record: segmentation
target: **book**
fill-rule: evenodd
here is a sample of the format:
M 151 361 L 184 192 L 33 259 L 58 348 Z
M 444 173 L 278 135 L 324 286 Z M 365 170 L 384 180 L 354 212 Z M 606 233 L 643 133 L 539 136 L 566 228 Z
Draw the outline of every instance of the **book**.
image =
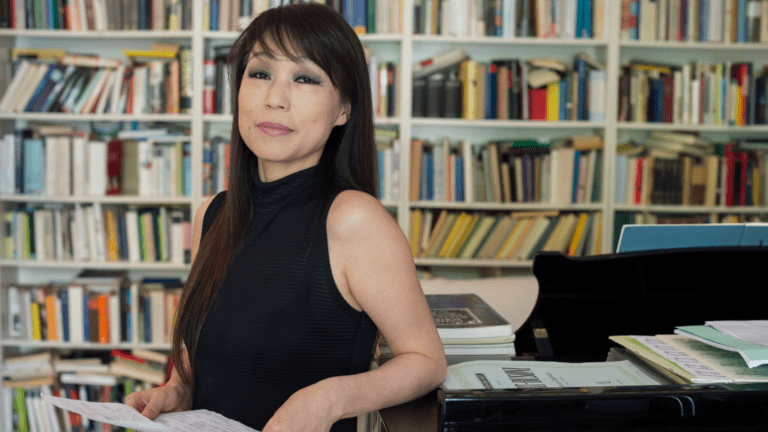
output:
M 469 60 L 469 56 L 463 48 L 456 48 L 450 50 L 444 51 L 421 61 L 414 63 L 412 73 L 414 79 L 425 77 L 439 71 L 458 65 L 465 60 Z
M 439 334 L 444 343 L 457 339 L 489 338 L 496 337 L 507 337 L 513 334 L 512 325 L 480 297 L 475 294 L 428 294 L 426 298 Z

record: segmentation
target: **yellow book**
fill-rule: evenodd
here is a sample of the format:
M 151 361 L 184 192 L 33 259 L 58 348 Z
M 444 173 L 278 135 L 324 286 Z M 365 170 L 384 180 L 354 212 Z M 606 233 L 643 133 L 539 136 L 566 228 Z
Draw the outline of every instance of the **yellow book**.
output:
M 432 249 L 438 235 L 442 230 L 446 220 L 448 216 L 447 210 L 442 210 L 438 217 L 433 228 L 426 245 L 422 249 L 420 255 L 422 257 L 426 257 L 428 252 Z
M 60 61 L 66 54 L 66 49 L 46 48 L 12 48 L 11 60 L 15 61 L 21 57 L 34 57 L 39 60 L 50 61 Z
M 446 258 L 449 251 L 457 240 L 461 231 L 462 227 L 464 226 L 465 220 L 469 215 L 465 212 L 461 212 L 452 227 L 445 241 L 442 245 L 440 250 L 438 256 L 442 258 Z
M 527 236 L 521 240 L 521 245 L 513 253 L 511 259 L 523 260 L 528 258 L 540 239 L 550 222 L 550 217 L 544 216 L 538 216 L 536 219 Z
M 517 219 L 510 216 L 504 216 L 494 228 L 478 254 L 478 258 L 483 259 L 492 259 L 496 254 L 501 246 L 502 243 L 506 238 L 517 223 Z
M 568 249 L 568 255 L 575 256 L 578 245 L 581 240 L 584 231 L 588 216 L 587 213 L 581 213 L 578 220 L 572 237 Z
M 109 261 L 119 261 L 119 254 L 118 252 L 119 248 L 118 241 L 117 222 L 114 210 L 106 210 L 105 213 L 107 236 L 107 243 L 108 249 L 107 253 Z
M 501 246 L 493 258 L 497 259 L 501 259 L 505 257 L 508 253 L 520 234 L 528 219 L 519 219 L 507 237 L 503 241 Z
M 459 216 L 457 213 L 447 213 L 439 232 L 436 228 L 435 236 L 430 240 L 430 247 L 423 255 L 423 256 L 432 258 L 437 257 L 439 252 L 446 241 L 451 230 Z
M 602 219 L 603 213 L 598 211 L 595 215 L 595 224 L 593 228 L 596 232 L 595 240 L 594 251 L 593 255 L 598 255 L 601 253 L 602 235 L 602 223 L 603 217 Z
M 33 339 L 37 341 L 41 341 L 42 339 L 41 319 L 40 306 L 37 302 L 32 302 L 31 305 L 32 327 L 32 333 Z
M 52 341 L 57 341 L 58 329 L 57 327 L 55 297 L 52 293 L 45 296 L 46 319 L 47 329 L 47 340 Z
M 465 223 L 460 233 L 457 241 L 451 248 L 448 253 L 448 258 L 457 258 L 459 252 L 464 245 L 473 229 L 476 225 L 479 219 L 479 215 L 475 214 L 465 218 Z
M 411 249 L 413 257 L 417 257 L 419 252 L 419 246 L 421 218 L 422 213 L 420 209 L 416 209 L 411 211 L 411 230 L 410 237 Z
M 555 82 L 547 85 L 546 87 L 547 105 L 546 104 L 547 114 L 546 112 L 547 121 L 559 121 L 560 103 L 560 97 L 559 82 Z
M 462 83 L 462 119 L 472 120 L 476 119 L 477 101 L 478 94 L 477 62 L 472 60 L 465 60 L 460 63 L 460 79 Z
M 563 230 L 566 223 L 567 216 L 564 215 L 559 216 L 554 228 L 541 249 L 541 251 L 557 251 L 556 244 L 562 230 Z
M 760 173 L 759 169 L 756 165 L 753 170 L 753 187 L 752 191 L 753 195 L 752 194 L 753 206 L 757 206 L 761 205 L 759 197 L 760 197 Z
M 537 218 L 529 218 L 521 229 L 520 233 L 508 251 L 502 258 L 505 259 L 513 259 L 522 246 L 525 244 L 537 222 Z
M 471 259 L 498 219 L 494 216 L 482 215 L 469 236 L 463 247 L 458 254 L 458 258 L 463 259 Z

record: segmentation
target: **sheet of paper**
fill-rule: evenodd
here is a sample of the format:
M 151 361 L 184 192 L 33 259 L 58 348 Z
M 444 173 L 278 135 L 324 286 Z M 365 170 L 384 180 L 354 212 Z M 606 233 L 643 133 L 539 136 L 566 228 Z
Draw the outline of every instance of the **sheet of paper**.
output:
M 503 361 L 481 360 L 456 364 L 449 367 L 446 378 L 442 385 L 446 389 L 495 389 L 609 386 L 660 385 L 660 383 L 640 370 L 629 361 L 577 363 L 528 361 Z
M 43 399 L 47 402 L 65 410 L 79 414 L 89 419 L 144 432 L 200 432 L 213 430 L 227 432 L 259 432 L 236 421 L 227 418 L 217 413 L 205 410 L 196 410 L 173 413 L 160 414 L 154 421 L 147 418 L 131 407 L 118 403 L 105 403 L 81 401 L 57 397 L 43 394 Z
M 765 364 L 768 364 L 768 347 L 740 340 L 722 332 L 712 327 L 704 325 L 692 325 L 690 326 L 678 326 L 674 331 L 674 333 L 698 340 L 721 349 L 737 352 L 742 356 L 747 365 L 751 368 Z
M 721 374 L 690 356 L 671 346 L 654 336 L 631 336 L 635 339 L 666 359 L 671 361 L 694 376 L 692 382 L 727 382 L 732 380 Z
M 708 321 L 704 323 L 722 332 L 738 339 L 768 347 L 768 320 L 747 320 L 743 321 Z
M 765 365 L 753 368 L 749 368 L 738 353 L 720 349 L 694 339 L 681 335 L 673 334 L 675 335 L 656 335 L 661 340 L 709 366 L 716 371 L 738 382 L 768 382 L 768 365 Z

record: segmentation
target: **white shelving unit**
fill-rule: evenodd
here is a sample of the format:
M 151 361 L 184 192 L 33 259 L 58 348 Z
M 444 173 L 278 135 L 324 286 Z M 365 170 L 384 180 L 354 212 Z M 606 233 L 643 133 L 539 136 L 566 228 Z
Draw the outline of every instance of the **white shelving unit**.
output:
M 476 37 L 466 38 L 413 35 L 413 0 L 404 0 L 403 35 L 362 35 L 361 40 L 382 61 L 402 63 L 398 89 L 398 117 L 376 119 L 376 125 L 397 127 L 401 144 L 400 166 L 402 175 L 399 201 L 383 203 L 395 213 L 400 226 L 407 235 L 410 228 L 410 210 L 415 209 L 439 209 L 505 211 L 536 210 L 603 211 L 602 251 L 612 251 L 615 211 L 645 212 L 766 214 L 766 207 L 755 208 L 645 205 L 615 205 L 613 185 L 615 174 L 616 146 L 622 135 L 656 130 L 694 131 L 714 137 L 768 135 L 768 126 L 729 127 L 725 126 L 630 123 L 617 121 L 619 67 L 633 57 L 679 64 L 696 59 L 713 62 L 728 59 L 751 61 L 761 67 L 768 62 L 768 44 L 721 44 L 620 41 L 620 1 L 605 0 L 604 40 Z M 409 150 L 411 138 L 467 140 L 479 145 L 494 139 L 522 138 L 551 139 L 588 132 L 602 134 L 605 144 L 603 156 L 602 199 L 599 203 L 558 206 L 546 203 L 506 204 L 485 203 L 409 202 L 408 197 Z M 459 46 L 465 48 L 475 60 L 484 61 L 506 58 L 554 57 L 570 62 L 578 52 L 586 52 L 606 65 L 606 122 L 575 121 L 551 122 L 507 120 L 478 120 L 411 118 L 411 64 L 435 54 Z M 78 197 L 0 196 L 0 211 L 18 203 L 93 203 L 189 206 L 192 215 L 205 198 L 202 194 L 202 146 L 211 129 L 228 128 L 232 115 L 202 114 L 203 60 L 211 47 L 223 45 L 234 40 L 238 33 L 204 31 L 202 2 L 194 1 L 192 31 L 147 31 L 81 32 L 38 30 L 0 30 L 0 49 L 19 47 L 63 48 L 72 53 L 85 54 L 95 53 L 105 57 L 122 58 L 122 49 L 148 48 L 154 42 L 171 42 L 192 47 L 194 96 L 190 115 L 120 115 L 18 114 L 0 113 L 0 132 L 6 133 L 31 121 L 72 124 L 86 131 L 92 121 L 171 122 L 189 126 L 192 134 L 192 195 L 184 198 Z M 128 269 L 131 275 L 177 275 L 185 277 L 189 267 L 162 263 L 152 264 L 33 261 L 0 259 L 0 285 L 67 281 L 82 268 Z M 418 259 L 417 266 L 436 268 L 477 268 L 530 270 L 531 261 Z M 35 342 L 3 339 L 4 331 L 0 335 L 0 363 L 7 349 L 126 349 L 139 345 L 123 344 L 106 345 Z M 7 290 L 0 288 L 0 304 L 6 305 Z M 146 348 L 169 349 L 169 345 L 157 346 L 142 344 Z

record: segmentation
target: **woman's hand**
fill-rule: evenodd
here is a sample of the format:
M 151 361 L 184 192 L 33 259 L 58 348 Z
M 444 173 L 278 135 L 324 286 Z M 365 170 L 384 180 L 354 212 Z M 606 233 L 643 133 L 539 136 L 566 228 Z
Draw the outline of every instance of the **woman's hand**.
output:
M 262 432 L 328 432 L 333 424 L 338 420 L 333 413 L 333 393 L 328 386 L 326 381 L 322 381 L 298 391 L 291 396 L 275 413 L 262 430 Z
M 182 386 L 178 385 L 167 384 L 163 386 L 129 394 L 125 399 L 125 404 L 134 408 L 147 418 L 153 419 L 162 413 L 183 411 L 191 409 L 192 399 L 189 390 Z

